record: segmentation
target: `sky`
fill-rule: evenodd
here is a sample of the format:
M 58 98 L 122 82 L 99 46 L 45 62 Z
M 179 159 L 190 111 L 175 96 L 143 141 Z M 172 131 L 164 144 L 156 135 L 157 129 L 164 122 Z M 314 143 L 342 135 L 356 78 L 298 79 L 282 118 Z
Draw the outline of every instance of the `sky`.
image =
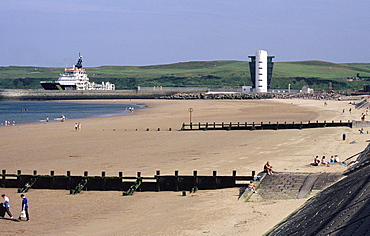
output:
M 70 66 L 76 63 L 79 52 L 83 55 L 83 67 L 91 67 L 111 65 L 132 66 L 167 64 L 191 61 L 233 60 L 248 61 L 248 56 L 254 55 L 257 50 L 265 50 L 274 57 L 274 62 L 313 60 L 318 60 L 337 63 L 361 62 L 370 63 L 370 0 L 182 0 L 57 0 L 0 0 L 0 66 L 25 66 L 60 67 Z

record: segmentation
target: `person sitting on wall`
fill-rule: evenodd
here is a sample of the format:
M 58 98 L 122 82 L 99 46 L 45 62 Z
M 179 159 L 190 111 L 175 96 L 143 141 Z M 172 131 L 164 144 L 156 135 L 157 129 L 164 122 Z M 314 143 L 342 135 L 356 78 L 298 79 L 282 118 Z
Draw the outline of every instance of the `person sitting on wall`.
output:
M 274 173 L 272 171 L 273 167 L 274 166 L 270 165 L 270 163 L 268 160 L 264 166 L 264 173 L 265 171 L 268 175 L 272 175 Z
M 254 185 L 253 181 L 249 181 L 251 182 L 249 183 L 247 188 L 246 189 L 246 190 L 251 191 L 253 191 L 253 193 L 257 193 L 255 190 L 255 183 Z

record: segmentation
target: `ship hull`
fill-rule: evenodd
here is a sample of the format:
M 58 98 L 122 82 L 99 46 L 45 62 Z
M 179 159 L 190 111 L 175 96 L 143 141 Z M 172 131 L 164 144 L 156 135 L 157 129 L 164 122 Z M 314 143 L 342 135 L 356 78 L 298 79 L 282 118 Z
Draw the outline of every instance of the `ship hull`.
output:
M 60 83 L 52 82 L 42 82 L 41 84 L 44 89 L 47 90 L 76 90 L 76 86 L 74 85 L 61 85 Z

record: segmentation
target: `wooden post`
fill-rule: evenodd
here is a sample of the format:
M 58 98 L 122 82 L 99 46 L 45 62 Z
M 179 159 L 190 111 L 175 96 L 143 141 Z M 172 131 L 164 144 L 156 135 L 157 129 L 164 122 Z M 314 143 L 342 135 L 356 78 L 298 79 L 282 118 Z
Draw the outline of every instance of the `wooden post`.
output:
M 179 171 L 177 169 L 175 172 L 175 191 L 179 191 L 179 185 L 178 187 L 179 183 L 179 180 L 178 175 Z
M 107 173 L 103 171 L 101 175 L 102 175 L 103 181 L 102 186 L 102 190 L 105 191 L 106 181 L 106 177 L 105 179 L 106 174 Z
M 34 170 L 33 173 L 33 175 L 37 175 L 37 170 Z
M 88 171 L 84 171 L 84 177 L 87 177 L 88 175 Z
M 70 178 L 71 174 L 71 171 L 67 171 L 67 174 L 66 174 L 68 178 L 67 187 L 67 189 L 71 190 L 71 176 Z
M 197 188 L 198 182 L 197 174 L 197 170 L 194 170 L 193 173 L 194 180 L 193 181 L 193 188 Z
M 141 172 L 137 172 L 137 177 L 140 178 L 141 176 Z
M 160 181 L 159 183 L 160 170 L 156 170 L 156 175 L 155 176 L 156 180 L 157 192 L 160 192 Z
M 236 177 L 236 170 L 233 170 L 232 176 L 235 177 Z
M 6 176 L 6 171 L 4 168 L 2 171 L 2 187 L 6 187 L 6 179 L 5 174 Z
M 213 188 L 216 189 L 217 189 L 217 171 L 213 171 Z
M 22 181 L 21 170 L 17 170 L 17 186 L 18 188 L 22 187 Z
M 52 189 L 54 188 L 55 180 L 54 175 L 54 171 L 50 171 L 50 176 L 52 176 L 52 187 L 51 185 Z

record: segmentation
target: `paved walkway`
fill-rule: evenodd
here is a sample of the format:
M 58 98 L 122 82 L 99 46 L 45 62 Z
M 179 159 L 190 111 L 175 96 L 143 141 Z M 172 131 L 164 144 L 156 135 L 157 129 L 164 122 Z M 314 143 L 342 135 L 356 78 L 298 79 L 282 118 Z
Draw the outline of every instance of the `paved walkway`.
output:
M 266 175 L 263 179 L 258 187 L 257 191 L 259 196 L 263 199 L 273 200 L 288 199 L 303 198 L 307 197 L 311 192 L 316 190 L 319 191 L 324 189 L 330 185 L 336 182 L 343 177 L 343 173 L 314 173 L 280 172 L 276 172 L 272 175 Z

